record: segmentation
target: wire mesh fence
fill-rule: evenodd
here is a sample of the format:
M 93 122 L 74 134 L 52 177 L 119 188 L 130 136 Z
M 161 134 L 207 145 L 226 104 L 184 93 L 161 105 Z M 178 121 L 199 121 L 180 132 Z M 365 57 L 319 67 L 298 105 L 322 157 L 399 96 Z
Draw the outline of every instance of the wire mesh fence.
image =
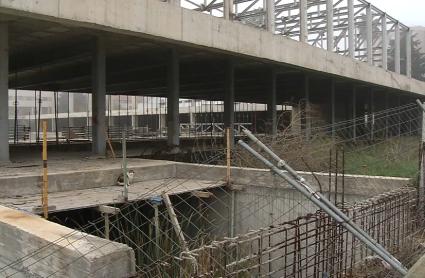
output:
M 39 264 L 48 265 L 60 248 L 71 246 L 80 239 L 94 236 L 110 238 L 106 245 L 124 243 L 134 250 L 136 277 L 356 277 L 360 274 L 372 271 L 381 277 L 389 277 L 396 274 L 339 224 L 314 206 L 304 197 L 267 171 L 249 168 L 260 168 L 259 164 L 237 148 L 232 148 L 232 164 L 238 167 L 232 169 L 231 184 L 226 183 L 225 167 L 213 165 L 226 163 L 225 154 L 221 150 L 203 159 L 199 168 L 185 168 L 174 177 L 157 183 L 131 202 L 110 202 L 120 212 L 107 218 L 91 209 L 50 216 L 52 220 L 77 230 L 40 249 L 25 255 L 1 268 L 0 272 L 12 277 L 20 270 L 32 270 Z M 418 150 L 422 116 L 415 105 L 409 104 L 333 125 L 315 126 L 308 130 L 302 124 L 312 119 L 293 117 L 291 126 L 281 130 L 276 136 L 261 135 L 261 139 L 297 170 L 303 170 L 317 190 L 336 203 L 348 216 L 397 257 L 410 265 L 424 252 L 419 245 L 423 227 L 417 198 Z M 103 248 L 98 246 L 84 252 L 76 260 L 58 259 L 62 263 L 49 265 L 51 272 L 45 277 L 54 277 L 90 253 Z M 405 165 L 403 171 L 398 172 L 399 178 L 375 176 L 381 172 L 397 176 L 398 165 Z M 206 180 L 211 182 L 200 189 L 192 189 Z M 401 188 L 390 192 L 390 183 Z M 375 169 L 375 164 L 389 162 Z M 369 161 L 368 153 L 376 160 Z M 116 188 L 118 195 L 122 189 Z M 379 196 L 364 200 L 373 195 Z

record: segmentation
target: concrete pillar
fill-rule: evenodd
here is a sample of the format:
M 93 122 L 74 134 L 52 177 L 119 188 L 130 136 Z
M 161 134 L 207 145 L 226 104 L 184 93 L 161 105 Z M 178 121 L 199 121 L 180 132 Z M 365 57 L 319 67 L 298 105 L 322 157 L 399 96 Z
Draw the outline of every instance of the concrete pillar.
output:
M 308 41 L 308 35 L 307 16 L 307 0 L 300 0 L 300 41 L 303 42 L 307 43 Z
M 267 132 L 272 135 L 276 135 L 277 133 L 277 117 L 276 102 L 277 104 L 276 97 L 276 71 L 275 69 L 271 69 L 267 79 L 267 88 L 268 92 L 267 99 Z
M 336 108 L 335 91 L 335 83 L 334 79 L 331 79 L 330 82 L 330 91 L 331 103 L 330 120 L 332 128 L 331 132 L 332 134 L 332 138 L 334 138 L 336 134 L 335 125 Z
M 370 125 L 370 138 L 372 141 L 374 140 L 375 126 L 374 120 L 375 116 L 375 101 L 374 103 L 375 98 L 375 94 L 373 89 L 370 89 L 369 94 L 369 109 L 368 114 L 369 114 L 368 118 Z
M 327 50 L 329 51 L 333 51 L 334 47 L 334 38 L 333 19 L 334 12 L 333 7 L 333 0 L 328 0 L 326 1 L 327 19 Z
M 224 14 L 223 17 L 228 20 L 233 19 L 233 7 L 234 5 L 233 0 L 223 0 L 224 2 L 223 6 L 224 4 L 223 10 Z
M 310 101 L 310 80 L 308 76 L 305 76 L 304 79 L 304 84 L 303 84 L 305 100 L 305 105 L 304 109 L 305 109 L 304 113 L 305 121 L 305 129 L 306 137 L 308 140 L 311 136 L 312 119 Z
M 96 38 L 92 61 L 92 136 L 92 150 L 94 154 L 101 155 L 105 155 L 106 149 L 106 57 L 105 46 L 103 38 Z
M 406 32 L 405 40 L 406 54 L 406 76 L 410 78 L 412 75 L 412 55 L 411 44 L 412 40 L 411 35 L 411 29 L 409 28 Z
M 384 13 L 382 17 L 382 68 L 386 70 L 388 69 L 388 41 L 387 22 L 387 15 Z
M 234 127 L 234 104 L 235 100 L 234 85 L 234 62 L 230 60 L 231 61 L 228 61 L 225 67 L 224 86 L 224 127 L 229 128 L 233 129 Z
M 354 11 L 354 0 L 348 0 L 348 38 L 349 52 L 349 56 L 352 58 L 356 57 L 355 56 L 355 30 Z
M 352 117 L 353 121 L 352 122 L 352 131 L 353 141 L 355 141 L 357 136 L 357 120 L 356 122 L 357 114 L 357 91 L 355 86 L 353 86 L 352 91 Z
M 8 117 L 9 112 L 8 89 L 9 63 L 9 39 L 8 24 L 0 24 L 0 132 L 0 161 L 9 161 L 9 142 L 8 138 L 9 128 L 9 121 Z
M 274 0 L 266 0 L 266 6 L 267 24 L 267 30 L 272 33 L 274 34 L 275 32 L 275 5 Z
M 167 72 L 167 129 L 168 145 L 173 147 L 174 146 L 179 146 L 180 142 L 180 125 L 179 112 L 180 78 L 179 59 L 178 54 L 176 49 L 172 49 L 170 55 L 168 59 Z
M 396 73 L 400 73 L 400 67 L 401 69 L 400 62 L 400 25 L 398 21 L 395 26 L 395 46 L 394 55 L 395 71 Z
M 367 61 L 369 65 L 373 65 L 373 28 L 372 23 L 373 25 L 372 14 L 372 9 L 371 4 L 368 4 L 367 8 L 366 9 L 366 28 L 367 36 L 366 40 L 367 48 Z

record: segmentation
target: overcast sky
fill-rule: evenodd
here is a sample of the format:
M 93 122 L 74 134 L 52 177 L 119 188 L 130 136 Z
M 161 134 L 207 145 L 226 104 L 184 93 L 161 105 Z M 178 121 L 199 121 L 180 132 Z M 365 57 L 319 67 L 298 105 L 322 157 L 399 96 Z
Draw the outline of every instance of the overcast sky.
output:
M 377 7 L 401 22 L 409 26 L 413 26 L 418 25 L 425 26 L 425 0 L 368 0 Z

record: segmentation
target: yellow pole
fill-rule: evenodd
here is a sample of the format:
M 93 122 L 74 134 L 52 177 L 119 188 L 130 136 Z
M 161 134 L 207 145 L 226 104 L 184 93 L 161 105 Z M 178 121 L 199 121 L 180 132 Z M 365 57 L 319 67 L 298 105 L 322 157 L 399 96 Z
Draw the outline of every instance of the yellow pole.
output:
M 227 168 L 226 179 L 227 185 L 230 185 L 231 167 L 231 151 L 230 132 L 231 128 L 226 128 L 226 160 Z
M 42 205 L 44 217 L 46 220 L 48 217 L 48 178 L 47 157 L 47 121 L 43 121 L 43 147 L 42 151 L 43 167 L 43 176 L 42 197 Z

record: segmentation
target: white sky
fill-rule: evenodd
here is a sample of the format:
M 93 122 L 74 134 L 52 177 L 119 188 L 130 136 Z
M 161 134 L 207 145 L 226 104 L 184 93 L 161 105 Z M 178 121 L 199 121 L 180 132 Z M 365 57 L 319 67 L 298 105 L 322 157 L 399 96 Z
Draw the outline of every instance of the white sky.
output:
M 369 0 L 372 4 L 385 12 L 401 22 L 409 26 L 414 26 L 418 25 L 425 26 L 425 0 Z

